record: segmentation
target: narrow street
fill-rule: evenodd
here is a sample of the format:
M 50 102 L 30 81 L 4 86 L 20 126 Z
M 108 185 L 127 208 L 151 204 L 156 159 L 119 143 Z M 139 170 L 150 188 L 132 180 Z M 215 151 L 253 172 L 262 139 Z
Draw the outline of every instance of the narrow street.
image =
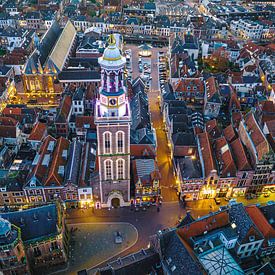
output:
M 156 130 L 157 142 L 157 160 L 158 164 L 161 174 L 161 178 L 160 182 L 161 186 L 161 193 L 164 201 L 166 202 L 173 201 L 177 201 L 178 199 L 175 188 L 176 180 L 173 171 L 173 165 L 171 159 L 171 154 L 167 139 L 166 134 L 164 130 L 164 125 L 161 112 L 160 113 L 158 98 L 158 92 L 150 92 L 148 96 L 149 96 L 149 106 L 151 113 L 151 117 L 153 126 Z
M 151 117 L 152 124 L 156 131 L 157 143 L 157 160 L 161 176 L 160 185 L 161 183 L 161 193 L 164 202 L 178 201 L 178 199 L 175 188 L 176 180 L 173 171 L 173 167 L 172 162 L 170 158 L 171 154 L 164 129 L 164 125 L 161 112 L 159 106 L 158 91 L 159 87 L 158 70 L 158 52 L 164 52 L 168 50 L 165 48 L 152 48 L 151 65 L 151 74 L 152 78 L 150 91 L 148 92 L 149 106 Z M 132 53 L 132 74 L 134 79 L 140 76 L 138 60 L 139 56 L 138 54 L 139 50 L 138 46 L 134 45 L 126 45 L 125 49 L 131 49 Z

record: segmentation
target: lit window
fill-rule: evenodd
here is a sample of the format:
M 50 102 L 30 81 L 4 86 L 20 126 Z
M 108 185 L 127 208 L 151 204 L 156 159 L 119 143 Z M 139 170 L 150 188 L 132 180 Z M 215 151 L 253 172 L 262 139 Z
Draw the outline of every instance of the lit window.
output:
M 112 178 L 112 161 L 110 160 L 106 160 L 105 163 L 105 180 L 111 180 Z
M 117 179 L 124 179 L 125 176 L 124 175 L 125 168 L 124 167 L 124 160 L 122 159 L 118 159 L 117 162 Z

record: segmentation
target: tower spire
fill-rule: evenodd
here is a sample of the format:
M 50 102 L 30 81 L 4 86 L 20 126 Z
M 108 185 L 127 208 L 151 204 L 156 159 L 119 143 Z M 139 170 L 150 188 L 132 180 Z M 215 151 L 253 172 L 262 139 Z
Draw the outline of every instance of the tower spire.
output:
M 108 44 L 111 45 L 116 45 L 116 40 L 114 34 L 110 34 L 109 38 L 108 39 Z

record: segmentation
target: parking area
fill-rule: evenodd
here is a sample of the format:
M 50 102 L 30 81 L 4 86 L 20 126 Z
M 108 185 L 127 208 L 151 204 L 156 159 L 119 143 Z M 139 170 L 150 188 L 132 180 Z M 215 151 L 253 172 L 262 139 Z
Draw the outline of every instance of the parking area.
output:
M 131 73 L 132 79 L 134 79 L 140 76 L 144 78 L 147 83 L 148 81 L 148 87 L 150 91 L 154 92 L 158 90 L 159 90 L 159 74 L 158 69 L 159 55 L 160 51 L 164 56 L 167 51 L 167 48 L 156 48 L 154 47 L 150 49 L 151 53 L 151 57 L 143 57 L 139 56 L 140 49 L 138 45 L 127 44 L 125 47 L 124 51 L 127 56 L 127 52 L 131 52 Z

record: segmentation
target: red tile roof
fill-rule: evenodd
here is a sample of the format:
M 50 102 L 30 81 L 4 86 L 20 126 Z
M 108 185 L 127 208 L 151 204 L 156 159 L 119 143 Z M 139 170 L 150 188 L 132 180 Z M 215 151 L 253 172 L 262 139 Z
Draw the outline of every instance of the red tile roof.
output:
M 176 84 L 175 89 L 176 92 L 181 92 L 186 93 L 191 92 L 195 93 L 199 92 L 202 96 L 204 93 L 204 84 L 202 80 L 198 78 L 183 78 Z
M 237 138 L 236 134 L 233 128 L 232 124 L 230 124 L 230 125 L 226 127 L 223 131 L 223 133 L 227 141 L 227 142 L 231 142 Z
M 17 107 L 13 108 L 11 108 L 7 107 L 3 109 L 2 113 L 3 115 L 7 115 L 7 116 L 11 114 L 14 115 L 21 115 L 22 109 Z
M 244 50 L 246 50 L 254 55 L 254 56 L 260 54 L 262 52 L 264 52 L 265 48 L 261 46 L 257 45 L 254 43 L 250 41 L 251 42 L 246 43 L 243 47 Z
M 178 233 L 181 238 L 188 242 L 189 242 L 191 237 L 202 235 L 205 231 L 209 232 L 215 229 L 221 228 L 229 224 L 229 216 L 227 212 L 223 211 L 224 212 L 217 212 L 202 219 L 197 220 L 183 227 L 178 229 Z
M 240 112 L 232 112 L 232 121 L 235 128 L 238 128 L 240 123 L 242 119 L 242 113 Z
M 39 151 L 39 156 L 40 154 L 39 160 L 37 164 L 34 168 L 32 172 L 32 175 L 36 176 L 41 182 L 42 183 L 44 178 L 47 174 L 48 169 L 48 165 L 42 165 L 42 163 L 46 154 L 50 154 L 49 155 L 53 152 L 51 151 L 49 151 L 48 148 L 49 144 L 51 141 L 56 142 L 56 139 L 53 137 L 49 135 L 44 139 Z
M 251 170 L 251 167 L 248 160 L 247 155 L 245 151 L 244 147 L 240 139 L 241 138 L 238 138 L 235 140 L 230 144 L 235 162 L 239 171 L 244 171 Z
M 257 68 L 257 66 L 255 65 L 249 65 L 245 67 L 244 70 L 244 71 L 249 72 L 254 72 Z
M 84 128 L 84 125 L 90 125 L 91 130 L 96 128 L 94 122 L 94 117 L 92 116 L 77 116 L 76 119 L 76 128 Z
M 269 152 L 269 146 L 267 141 L 263 133 L 260 129 L 258 125 L 252 112 L 251 112 L 247 114 L 245 121 L 247 127 L 247 131 L 251 138 L 257 151 L 258 155 L 258 159 L 261 160 L 264 155 Z
M 67 120 L 69 116 L 71 108 L 72 100 L 70 96 L 66 94 L 62 101 L 61 106 L 56 118 L 56 122 L 59 123 L 66 123 Z
M 275 238 L 275 230 L 266 219 L 265 217 L 258 207 L 254 205 L 250 205 L 252 206 L 247 206 L 246 209 L 247 212 L 250 217 L 259 230 L 263 235 L 266 238 L 264 239 L 268 239 Z
M 16 126 L 18 123 L 18 121 L 13 118 L 9 117 L 0 117 L 0 125 L 5 126 Z
M 241 109 L 241 105 L 239 100 L 238 99 L 237 95 L 235 91 L 234 90 L 231 94 L 231 96 L 229 104 L 229 108 L 232 109 L 234 108 L 239 110 Z
M 206 83 L 206 92 L 207 98 L 208 100 L 212 98 L 218 91 L 215 78 L 212 76 L 207 79 L 205 83 Z
M 43 123 L 39 122 L 37 122 L 33 128 L 28 139 L 28 140 L 41 141 L 45 136 L 47 132 L 47 125 Z
M 200 142 L 200 147 L 204 164 L 204 168 L 205 176 L 206 177 L 209 175 L 212 170 L 216 170 L 216 167 L 214 162 L 212 150 L 210 142 L 208 133 L 207 132 L 203 132 L 205 133 L 198 134 L 199 144 Z
M 210 138 L 213 139 L 220 137 L 221 133 L 221 131 L 219 127 L 218 128 L 217 120 L 215 119 L 213 119 L 206 122 L 206 132 L 208 133 Z
M 139 144 L 131 144 L 130 147 L 131 155 L 137 157 L 142 157 L 146 156 L 154 158 L 155 156 L 156 158 L 156 151 L 154 146 L 153 145 Z
M 218 162 L 219 168 L 219 172 L 221 177 L 231 177 L 236 175 L 236 168 L 232 155 L 225 137 L 222 137 L 215 140 L 215 149 L 216 157 Z
M 275 103 L 274 105 L 273 101 L 265 100 L 266 101 L 262 101 L 260 104 L 261 109 L 263 112 L 274 113 L 275 113 Z
M 17 129 L 18 121 L 12 118 L 8 117 L 0 117 L 0 137 L 5 138 L 16 138 L 17 134 Z
M 70 143 L 66 138 L 62 137 L 60 137 L 57 141 L 55 149 L 53 154 L 49 171 L 48 175 L 45 181 L 45 186 L 50 186 L 53 184 L 56 186 L 61 186 L 63 182 L 63 177 L 58 173 L 60 165 L 61 166 L 63 166 L 65 171 L 66 162 L 67 164 L 67 158 L 62 157 L 63 150 L 67 150 L 68 152 Z
M 270 134 L 274 139 L 275 137 L 275 119 L 273 120 L 272 120 L 265 122 L 267 128 Z

